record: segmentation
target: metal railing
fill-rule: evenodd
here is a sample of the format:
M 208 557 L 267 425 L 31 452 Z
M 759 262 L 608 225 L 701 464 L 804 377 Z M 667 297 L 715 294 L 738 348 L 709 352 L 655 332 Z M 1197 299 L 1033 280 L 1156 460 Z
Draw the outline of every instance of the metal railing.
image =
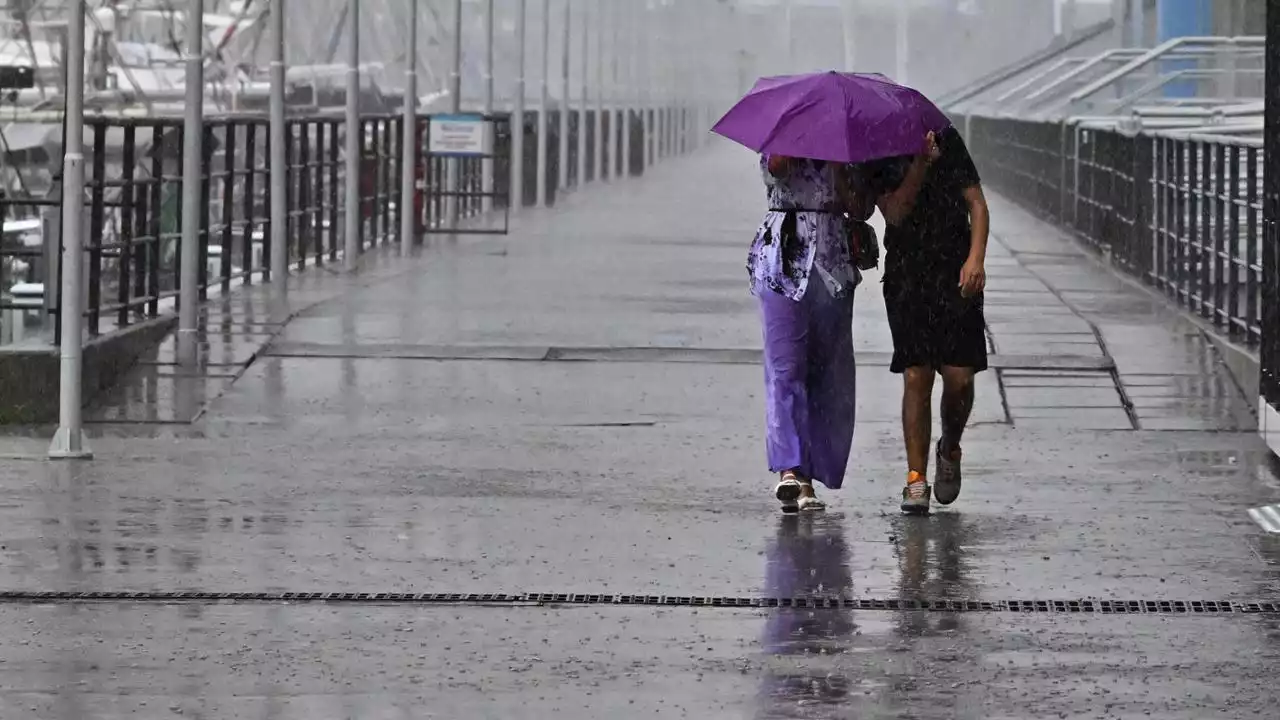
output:
M 1068 55 L 1069 47 L 1052 48 L 1016 65 L 990 81 L 944 99 L 943 103 L 957 114 L 1061 120 L 1078 115 L 1117 115 L 1142 102 L 1170 106 L 1220 105 L 1237 99 L 1262 96 L 1264 38 L 1255 36 L 1236 37 L 1186 37 L 1172 39 L 1152 48 L 1122 48 L 1098 50 L 1092 54 Z M 1180 92 L 1163 92 L 1172 86 Z
M 175 310 L 179 289 L 183 126 L 181 118 L 95 117 L 86 119 L 85 268 L 85 329 L 92 338 Z M 491 116 L 495 129 L 493 156 L 459 159 L 457 189 L 446 190 L 448 159 L 426 153 L 429 115 L 418 116 L 419 148 L 415 198 L 407 204 L 401 196 L 402 118 L 398 115 L 365 116 L 361 121 L 360 235 L 357 245 L 361 251 L 398 239 L 401 211 L 415 213 L 416 240 L 446 221 L 446 203 L 456 198 L 459 220 L 471 220 L 490 210 L 505 211 L 509 206 L 511 131 L 509 114 Z M 204 125 L 198 272 L 200 301 L 239 285 L 272 280 L 268 120 L 260 116 L 210 118 Z M 53 177 L 48 197 L 0 197 L 0 222 L 8 229 L 0 235 L 0 343 L 57 343 L 60 281 L 59 178 Z M 337 261 L 343 254 L 344 121 L 340 115 L 290 117 L 287 126 L 289 268 L 302 269 Z M 595 110 L 586 113 L 586 176 L 578 179 L 579 113 L 571 111 L 568 138 L 559 138 L 557 110 L 548 113 L 547 203 L 556 202 L 559 142 L 568 142 L 568 187 L 596 180 Z M 644 153 L 653 149 L 652 160 L 689 151 L 683 135 L 654 136 L 651 149 L 645 146 L 643 111 L 653 129 L 661 112 L 667 128 L 687 120 L 688 109 L 652 108 L 629 112 L 631 173 L 638 176 L 649 163 Z M 527 113 L 525 120 L 523 206 L 535 205 L 537 114 Z M 605 110 L 602 166 L 609 169 L 626 144 L 612 127 L 616 112 Z M 492 190 L 485 187 L 484 164 L 492 160 Z
M 85 328 L 92 337 L 154 317 L 171 308 L 178 294 L 183 129 L 180 118 L 86 118 L 86 237 L 85 248 L 86 286 Z M 271 280 L 269 157 L 269 138 L 266 120 L 258 117 L 225 117 L 208 120 L 203 126 L 205 154 L 202 173 L 198 271 L 200 300 L 207 299 L 212 288 L 228 291 L 235 284 Z M 342 251 L 339 189 L 345 175 L 341 155 L 344 122 L 330 117 L 305 117 L 288 121 L 289 266 L 300 268 L 335 261 Z M 359 247 L 363 250 L 391 240 L 399 210 L 398 116 L 366 117 L 361 122 L 361 217 Z M 6 219 L 40 216 L 44 230 L 39 262 L 25 262 L 28 279 L 59 289 L 57 199 L 35 200 L 14 198 L 0 201 Z M 0 247 L 0 264 L 13 267 L 21 251 L 6 244 Z M 43 313 L 55 314 L 61 300 L 44 301 Z M 0 305 L 0 310 L 15 310 L 13 301 Z
M 1074 231 L 1116 265 L 1138 277 L 1234 339 L 1256 349 L 1262 341 L 1263 281 L 1261 242 L 1264 160 L 1261 138 L 1165 130 L 1124 131 L 1112 122 L 1059 122 L 974 116 L 965 119 L 970 143 L 986 183 L 1026 207 Z

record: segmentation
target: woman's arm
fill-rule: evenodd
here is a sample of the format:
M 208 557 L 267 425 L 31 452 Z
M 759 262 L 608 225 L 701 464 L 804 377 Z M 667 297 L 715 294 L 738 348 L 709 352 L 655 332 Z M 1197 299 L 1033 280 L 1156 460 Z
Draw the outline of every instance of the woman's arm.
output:
M 926 138 L 927 148 L 925 152 L 914 157 L 908 169 L 903 181 L 895 190 L 880 197 L 877 203 L 888 224 L 899 225 L 910 215 L 931 163 L 938 158 L 939 152 L 934 133 L 930 132 Z

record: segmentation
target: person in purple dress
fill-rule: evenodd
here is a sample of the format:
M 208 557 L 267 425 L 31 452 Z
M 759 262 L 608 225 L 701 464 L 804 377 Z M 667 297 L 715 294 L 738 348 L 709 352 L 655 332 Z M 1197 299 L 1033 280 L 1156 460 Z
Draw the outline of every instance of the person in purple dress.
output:
M 770 207 L 751 246 L 747 264 L 752 294 L 757 297 L 763 321 L 767 454 L 770 471 L 780 476 L 774 492 L 786 513 L 826 508 L 814 491 L 814 480 L 832 490 L 841 488 L 851 449 L 855 416 L 855 364 L 852 339 L 853 292 L 862 278 L 858 265 L 865 269 L 875 266 L 874 233 L 866 223 L 880 197 L 862 184 L 857 166 L 765 154 L 760 162 Z M 912 163 L 898 192 L 914 193 L 936 151 L 931 133 L 926 141 L 929 149 Z M 855 253 L 867 260 L 855 264 Z

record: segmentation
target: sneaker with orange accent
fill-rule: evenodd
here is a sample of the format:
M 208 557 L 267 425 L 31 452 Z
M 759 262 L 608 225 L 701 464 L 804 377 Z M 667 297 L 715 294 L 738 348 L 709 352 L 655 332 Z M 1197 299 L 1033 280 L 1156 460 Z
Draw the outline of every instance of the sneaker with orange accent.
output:
M 925 476 L 918 472 L 912 471 L 908 474 L 907 485 L 903 488 L 902 496 L 901 511 L 906 514 L 917 515 L 927 515 L 930 511 L 931 488 L 927 482 Z

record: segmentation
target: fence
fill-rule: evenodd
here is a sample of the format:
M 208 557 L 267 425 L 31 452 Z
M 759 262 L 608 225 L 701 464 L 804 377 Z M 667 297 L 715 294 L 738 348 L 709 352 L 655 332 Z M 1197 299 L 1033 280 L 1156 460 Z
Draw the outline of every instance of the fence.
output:
M 1233 339 L 1256 349 L 1263 343 L 1264 281 L 1275 282 L 1275 274 L 1263 275 L 1262 244 L 1264 155 L 1261 141 L 1210 135 L 1124 132 L 1111 128 L 1080 124 L 975 116 L 965 119 L 972 151 L 981 166 L 984 182 L 1028 208 L 1074 231 L 1117 265 L 1156 288 Z
M 172 308 L 178 298 L 183 128 L 180 118 L 86 118 L 86 293 L 85 326 L 91 337 L 158 316 Z M 205 122 L 199 241 L 199 297 L 204 301 L 212 289 L 271 280 L 269 134 L 265 117 L 214 118 Z M 59 287 L 58 181 L 53 177 L 49 198 L 11 197 L 0 199 L 0 222 L 10 229 L 0 239 L 0 344 L 36 334 L 56 343 L 58 296 L 43 289 Z M 337 261 L 343 249 L 344 121 L 330 116 L 292 118 L 287 122 L 289 266 L 298 269 Z M 401 197 L 402 117 L 387 115 L 361 118 L 360 249 L 364 250 L 397 238 L 401 212 L 412 207 L 419 230 L 440 225 L 445 213 L 445 159 L 420 153 L 417 194 L 410 204 Z M 497 210 L 506 208 L 509 198 L 511 130 L 508 115 L 495 120 L 494 192 L 484 192 L 481 159 L 460 160 L 459 217 L 465 219 L 481 214 L 487 196 Z M 529 112 L 525 121 L 524 206 L 535 203 L 537 115 Z M 547 199 L 554 203 L 558 172 L 558 116 L 553 111 L 548 119 Z M 630 112 L 632 174 L 642 173 L 645 148 L 640 111 Z M 582 184 L 577 175 L 577 112 L 569 123 L 569 186 Z M 595 179 L 595 111 L 587 112 L 587 180 Z M 604 114 L 605 159 L 622 150 L 610 125 L 615 113 Z M 674 135 L 657 139 L 659 157 L 682 152 Z M 680 121 L 681 109 L 647 109 L 651 123 L 659 113 L 668 113 L 668 126 Z M 419 148 L 425 148 L 426 116 L 419 117 Z M 44 173 L 59 158 L 36 159 Z

